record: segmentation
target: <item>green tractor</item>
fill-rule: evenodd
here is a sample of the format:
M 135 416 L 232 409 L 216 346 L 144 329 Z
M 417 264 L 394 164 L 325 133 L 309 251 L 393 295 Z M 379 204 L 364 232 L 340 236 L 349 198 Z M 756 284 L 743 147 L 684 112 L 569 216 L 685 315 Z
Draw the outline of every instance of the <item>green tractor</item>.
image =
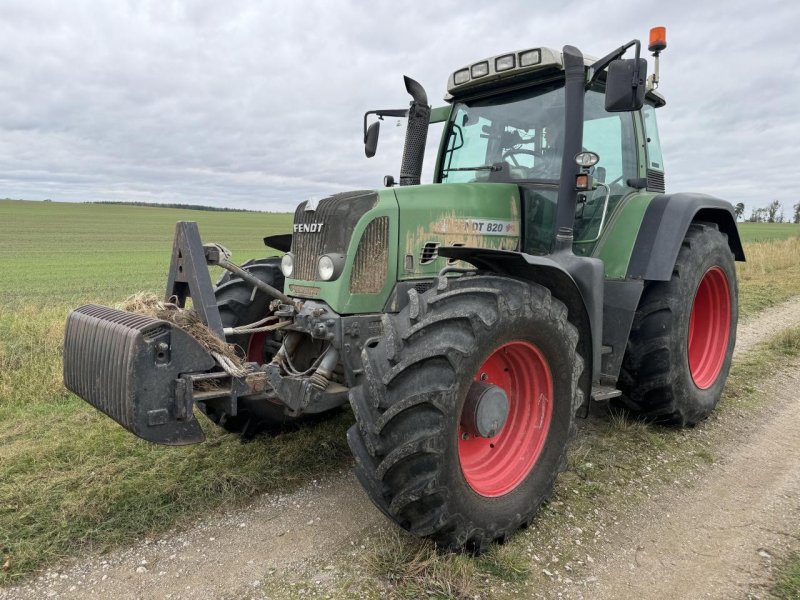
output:
M 357 477 L 376 507 L 399 526 L 447 548 L 478 551 L 529 523 L 563 470 L 576 416 L 587 414 L 590 402 L 611 402 L 649 420 L 689 427 L 707 417 L 718 401 L 730 367 L 737 322 L 737 287 L 734 260 L 745 260 L 731 204 L 711 196 L 689 193 L 666 194 L 655 110 L 666 103 L 658 91 L 658 53 L 667 46 L 662 27 L 650 32 L 656 72 L 649 77 L 636 39 L 596 61 L 574 47 L 526 49 L 480 60 L 450 75 L 444 107 L 431 109 L 422 86 L 407 77 L 404 82 L 412 100 L 408 109 L 368 111 L 363 120 L 366 156 L 374 156 L 382 117 L 408 118 L 399 185 L 388 175 L 383 188 L 339 194 L 298 204 L 291 233 L 265 238 L 265 244 L 284 254 L 236 266 L 222 246 L 202 243 L 195 223 L 178 223 L 166 298 L 181 307 L 187 302 L 215 337 L 238 348 L 241 365 L 226 359 L 170 321 L 94 305 L 78 308 L 68 316 L 64 353 L 65 386 L 144 439 L 163 444 L 195 443 L 203 439 L 194 406 L 221 427 L 246 437 L 327 414 L 349 403 L 356 421 L 347 434 Z M 432 123 L 444 123 L 432 184 L 419 185 L 427 135 Z M 208 264 L 228 271 L 215 287 L 210 282 Z

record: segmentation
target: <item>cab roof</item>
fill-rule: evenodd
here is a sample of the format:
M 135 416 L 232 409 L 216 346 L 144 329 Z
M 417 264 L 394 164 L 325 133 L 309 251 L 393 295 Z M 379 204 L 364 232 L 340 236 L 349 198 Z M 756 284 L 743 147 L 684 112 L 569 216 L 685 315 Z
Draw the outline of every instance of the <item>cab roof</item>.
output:
M 561 51 L 545 47 L 539 47 L 508 52 L 480 60 L 454 71 L 448 78 L 447 93 L 443 99 L 448 102 L 466 96 L 471 96 L 476 92 L 518 83 L 538 79 L 550 72 L 563 72 L 563 55 Z M 666 102 L 663 96 L 655 90 L 649 90 L 645 96 L 658 107 L 663 106 Z M 587 68 L 591 66 L 598 60 L 595 56 L 584 55 L 584 63 Z

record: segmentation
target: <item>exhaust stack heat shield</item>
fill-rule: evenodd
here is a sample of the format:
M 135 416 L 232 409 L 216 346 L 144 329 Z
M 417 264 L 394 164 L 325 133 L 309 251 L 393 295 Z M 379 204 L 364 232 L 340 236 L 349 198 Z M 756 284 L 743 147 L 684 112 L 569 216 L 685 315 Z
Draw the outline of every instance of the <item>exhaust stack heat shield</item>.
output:
M 64 349 L 64 383 L 67 388 L 141 438 L 158 444 L 179 445 L 201 442 L 205 438 L 201 428 L 194 417 L 190 398 L 187 405 L 186 394 L 176 398 L 176 380 L 183 374 L 204 372 L 213 368 L 216 362 L 193 337 L 171 323 L 146 316 L 95 305 L 85 305 L 71 312 L 67 319 Z

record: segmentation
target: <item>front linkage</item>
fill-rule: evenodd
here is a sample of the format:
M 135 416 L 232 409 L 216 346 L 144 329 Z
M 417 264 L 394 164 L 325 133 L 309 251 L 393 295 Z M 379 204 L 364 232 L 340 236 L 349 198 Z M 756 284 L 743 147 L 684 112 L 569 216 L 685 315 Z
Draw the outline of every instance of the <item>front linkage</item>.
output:
M 156 443 L 174 445 L 196 443 L 205 439 L 192 411 L 197 403 L 207 412 L 237 417 L 239 398 L 251 398 L 280 403 L 287 416 L 324 412 L 347 403 L 351 377 L 360 372 L 360 355 L 365 339 L 381 334 L 381 315 L 361 315 L 342 317 L 320 302 L 294 300 L 229 261 L 229 253 L 217 244 L 202 245 L 196 222 L 179 222 L 177 226 L 165 300 L 183 309 L 191 296 L 193 309 L 212 333 L 224 342 L 227 335 L 281 331 L 285 341 L 270 363 L 244 362 L 240 368 L 214 353 L 190 335 L 169 321 L 95 305 L 82 306 L 69 314 L 65 335 L 64 376 L 65 386 L 140 438 Z M 260 321 L 235 328 L 224 329 L 207 266 L 217 265 L 244 279 L 247 283 L 274 298 L 268 316 Z M 292 354 L 305 335 L 322 345 L 322 350 L 309 367 L 300 370 L 293 365 Z M 340 362 L 345 366 L 344 374 L 334 372 Z

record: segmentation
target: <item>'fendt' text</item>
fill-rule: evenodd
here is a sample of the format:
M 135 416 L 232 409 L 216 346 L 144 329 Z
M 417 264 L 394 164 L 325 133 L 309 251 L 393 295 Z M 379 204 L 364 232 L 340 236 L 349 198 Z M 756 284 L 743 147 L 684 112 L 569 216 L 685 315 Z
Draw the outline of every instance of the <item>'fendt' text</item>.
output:
M 305 224 L 294 224 L 293 227 L 294 233 L 316 233 L 321 232 L 324 223 L 307 223 Z

